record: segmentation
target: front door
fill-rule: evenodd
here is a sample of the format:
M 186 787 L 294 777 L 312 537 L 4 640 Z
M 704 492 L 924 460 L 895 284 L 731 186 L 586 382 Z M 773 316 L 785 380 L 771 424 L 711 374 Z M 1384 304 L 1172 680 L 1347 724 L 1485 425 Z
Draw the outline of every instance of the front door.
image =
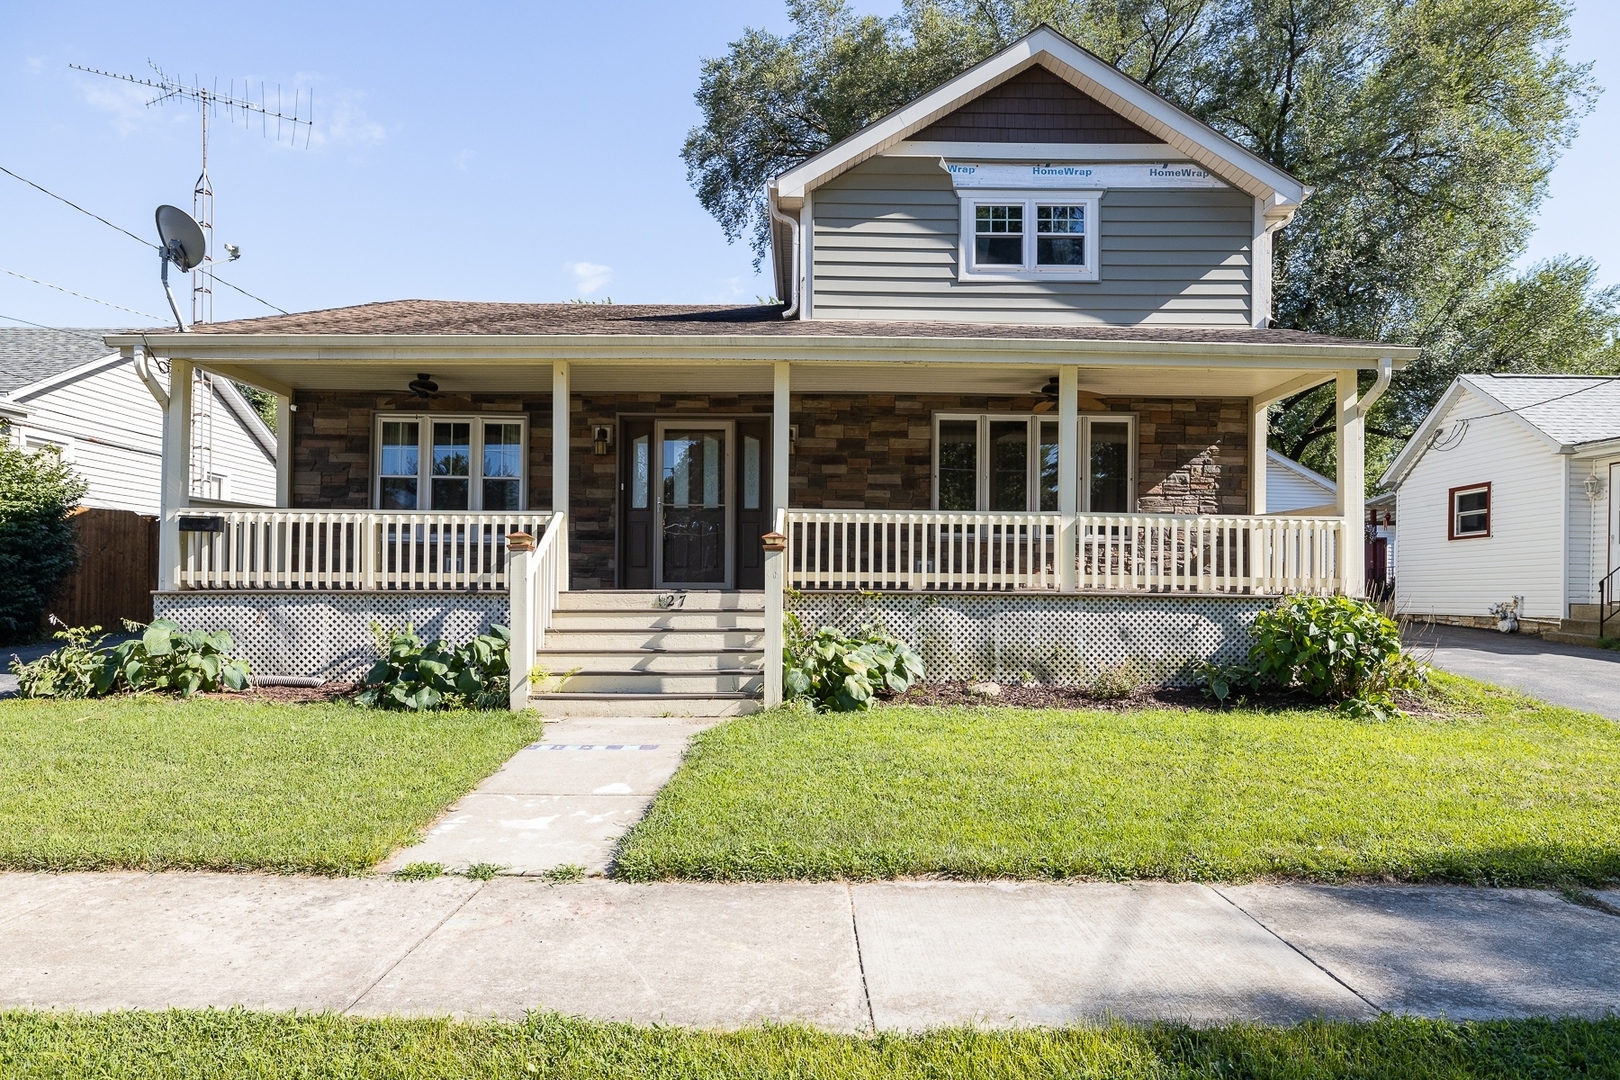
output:
M 668 421 L 655 424 L 656 459 L 660 473 L 654 486 L 655 558 L 657 587 L 726 589 L 732 587 L 733 539 L 730 468 L 732 423 L 723 421 Z

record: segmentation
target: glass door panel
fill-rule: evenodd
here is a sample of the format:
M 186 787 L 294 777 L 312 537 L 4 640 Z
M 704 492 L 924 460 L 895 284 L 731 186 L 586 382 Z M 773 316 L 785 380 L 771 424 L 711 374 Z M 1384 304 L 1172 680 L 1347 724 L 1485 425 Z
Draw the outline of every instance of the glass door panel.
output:
M 414 510 L 418 508 L 418 485 L 420 424 L 408 421 L 384 421 L 381 426 L 381 449 L 379 467 L 378 507 L 385 510 Z
M 990 475 L 989 510 L 994 511 L 1023 512 L 1029 510 L 1029 465 L 1028 448 L 1030 423 L 1026 418 L 1013 421 L 989 421 L 990 459 Z
M 1059 508 L 1058 478 L 1059 426 L 1057 422 L 1043 421 L 1039 423 L 1039 445 L 1036 465 L 1038 474 L 1039 496 L 1038 509 L 1043 512 L 1056 512 Z
M 1130 425 L 1126 423 L 1093 421 L 1089 424 L 1088 509 L 1094 513 L 1129 513 L 1130 473 Z
M 508 511 L 522 509 L 519 505 L 522 461 L 521 424 L 485 423 L 483 428 L 482 491 L 482 509 Z
M 432 510 L 466 510 L 470 508 L 471 462 L 471 424 L 467 422 L 434 422 L 431 469 Z
M 726 454 L 727 432 L 722 428 L 667 427 L 661 431 L 660 524 L 661 579 L 664 584 L 725 584 L 727 580 L 728 510 L 725 501 Z
M 978 421 L 970 419 L 962 420 L 946 420 L 939 421 L 938 480 L 938 509 L 949 511 L 977 511 L 977 467 Z

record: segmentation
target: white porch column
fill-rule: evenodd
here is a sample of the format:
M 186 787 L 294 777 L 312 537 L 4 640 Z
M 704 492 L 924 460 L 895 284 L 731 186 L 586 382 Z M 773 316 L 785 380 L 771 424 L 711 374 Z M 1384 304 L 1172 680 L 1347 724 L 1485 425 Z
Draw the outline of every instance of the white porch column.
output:
M 1345 595 L 1364 597 L 1365 442 L 1363 420 L 1358 411 L 1357 370 L 1347 370 L 1336 373 L 1336 416 L 1338 509 L 1343 522 L 1342 552 Z
M 1081 466 L 1079 459 L 1078 366 L 1066 365 L 1059 368 L 1058 377 L 1058 510 L 1065 519 L 1060 532 L 1058 553 L 1059 591 L 1070 594 L 1076 590 L 1076 572 L 1078 553 L 1078 538 L 1075 519 L 1078 509 L 1078 489 Z
M 1250 432 L 1251 438 L 1250 461 L 1250 496 L 1249 513 L 1256 515 L 1266 514 L 1267 502 L 1267 462 L 1270 403 L 1263 403 L 1258 399 L 1250 399 Z
M 276 504 L 278 508 L 287 508 L 291 506 L 293 490 L 293 417 L 291 396 L 276 394 Z
M 569 508 L 571 408 L 570 377 L 569 362 L 557 359 L 552 365 L 552 509 L 566 514 Z M 564 527 L 558 538 L 561 548 L 559 554 L 563 570 L 559 584 L 560 589 L 566 590 L 569 584 L 571 564 L 568 541 L 568 522 L 565 517 Z
M 771 501 L 773 511 L 786 509 L 790 504 L 790 455 L 791 451 L 790 428 L 790 364 L 786 362 L 774 362 L 774 371 L 771 469 Z
M 181 554 L 179 525 L 176 513 L 189 505 L 192 434 L 192 408 L 193 365 L 188 361 L 171 358 L 167 405 L 164 410 L 160 496 L 159 590 L 174 590 L 178 585 Z

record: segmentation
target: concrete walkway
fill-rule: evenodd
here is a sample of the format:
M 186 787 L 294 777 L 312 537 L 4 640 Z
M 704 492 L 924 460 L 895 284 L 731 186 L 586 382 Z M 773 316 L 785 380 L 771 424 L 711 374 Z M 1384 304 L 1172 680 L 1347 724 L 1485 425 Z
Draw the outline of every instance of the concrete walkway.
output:
M 1539 636 L 1427 624 L 1414 624 L 1407 636 L 1420 652 L 1434 648 L 1432 663 L 1440 669 L 1523 691 L 1542 700 L 1620 720 L 1620 652 L 1545 641 Z
M 532 879 L 402 881 L 196 874 L 0 874 L 0 1007 L 100 1009 L 210 1006 L 516 1018 L 531 1008 L 598 1018 L 729 1027 L 764 1021 L 803 1021 L 834 1030 L 914 1029 L 947 1024 L 1051 1024 L 1104 1018 L 1287 1022 L 1318 1015 L 1362 1019 L 1386 1010 L 1456 1018 L 1557 1014 L 1603 1015 L 1620 1010 L 1620 918 L 1536 891 L 1451 888 L 926 882 L 628 885 L 598 880 L 556 886 Z
M 542 740 L 521 750 L 500 769 L 446 811 L 430 828 L 421 843 L 398 850 L 377 867 L 384 874 L 415 862 L 436 862 L 456 872 L 480 863 L 497 865 L 507 874 L 533 875 L 571 864 L 591 873 L 607 872 L 619 837 L 645 813 L 657 792 L 678 768 L 689 738 L 720 719 L 633 717 L 547 720 Z

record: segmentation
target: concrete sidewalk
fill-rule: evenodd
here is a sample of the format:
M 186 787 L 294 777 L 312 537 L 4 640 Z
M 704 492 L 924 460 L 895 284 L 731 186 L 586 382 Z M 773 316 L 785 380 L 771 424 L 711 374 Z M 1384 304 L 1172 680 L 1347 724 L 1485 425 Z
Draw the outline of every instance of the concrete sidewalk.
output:
M 1457 1018 L 1553 1014 L 1605 1015 L 1620 1009 L 1620 917 L 1574 906 L 1542 891 L 1455 888 L 930 882 L 628 885 L 598 880 L 555 886 L 532 879 L 401 881 L 200 874 L 0 874 L 0 1007 L 99 1009 L 225 1006 L 515 1018 L 533 1008 L 607 1019 L 719 1026 L 797 1020 L 836 1030 L 914 1029 L 945 1024 L 1051 1024 L 1104 1018 L 1287 1022 L 1318 1015 L 1362 1019 L 1386 1010 Z

